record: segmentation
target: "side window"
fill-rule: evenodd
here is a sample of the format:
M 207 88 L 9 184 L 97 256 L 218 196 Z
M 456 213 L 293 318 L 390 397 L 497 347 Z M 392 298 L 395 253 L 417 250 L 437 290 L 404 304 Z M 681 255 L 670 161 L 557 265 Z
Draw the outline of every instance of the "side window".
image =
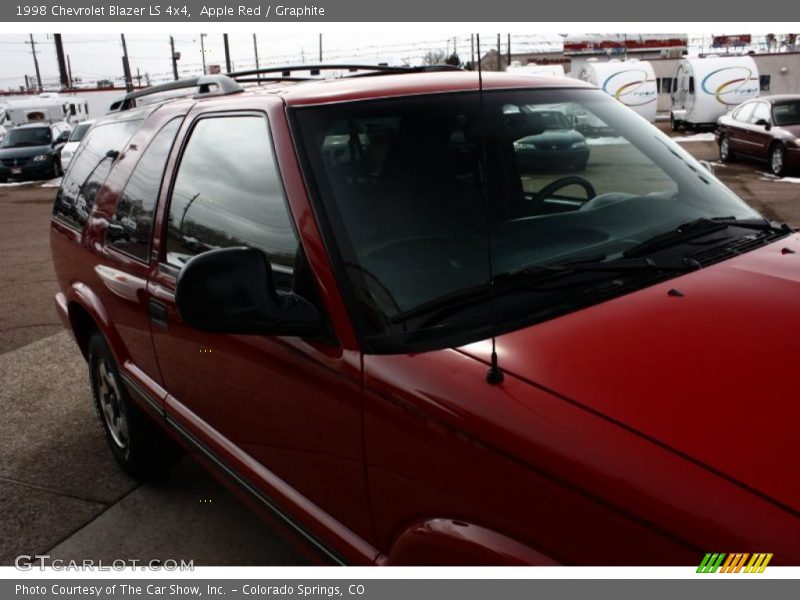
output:
M 122 151 L 140 124 L 142 119 L 97 125 L 88 132 L 76 155 L 73 159 L 59 189 L 54 206 L 54 215 L 71 226 L 81 230 L 93 206 L 95 196 L 109 172 L 115 158 L 113 153 Z
M 744 123 L 749 122 L 751 116 L 755 107 L 755 103 L 749 103 L 743 105 L 736 110 L 732 115 L 735 120 Z
M 265 118 L 256 116 L 207 117 L 198 121 L 191 134 L 179 165 L 172 193 L 167 224 L 166 262 L 179 267 L 192 256 L 212 249 L 235 246 L 247 246 L 262 249 L 271 261 L 278 285 L 287 290 L 291 285 L 291 276 L 298 244 L 287 209 Z
M 181 123 L 181 119 L 173 119 L 161 129 L 146 149 L 135 168 L 124 189 L 111 222 L 114 227 L 109 228 L 106 238 L 110 245 L 145 262 L 149 261 L 149 254 L 155 208 L 161 186 L 164 170 L 172 145 Z
M 695 92 L 694 77 L 690 77 L 689 80 L 689 93 L 692 94 Z
M 770 111 L 769 104 L 762 102 L 757 102 L 754 110 L 750 119 L 751 122 L 754 123 L 758 122 L 759 120 L 770 121 Z

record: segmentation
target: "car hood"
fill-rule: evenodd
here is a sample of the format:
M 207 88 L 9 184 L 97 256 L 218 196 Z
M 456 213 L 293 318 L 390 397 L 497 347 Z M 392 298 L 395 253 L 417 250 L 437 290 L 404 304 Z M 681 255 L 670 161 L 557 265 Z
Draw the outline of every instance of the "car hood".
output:
M 547 130 L 539 134 L 528 136 L 516 141 L 518 143 L 545 144 L 566 143 L 570 142 L 585 141 L 584 136 L 575 130 Z
M 800 138 L 800 124 L 793 125 L 789 125 L 779 126 L 779 128 L 783 131 L 796 138 Z
M 41 146 L 27 146 L 12 148 L 0 148 L 0 159 L 9 158 L 29 158 L 38 155 L 51 153 L 51 148 L 48 144 Z
M 500 367 L 508 373 L 550 391 L 679 454 L 788 507 L 800 511 L 800 477 L 796 476 L 800 457 L 800 402 L 798 398 L 798 359 L 800 355 L 800 235 L 794 235 L 738 257 L 557 319 L 497 337 L 496 341 Z M 476 343 L 460 349 L 481 361 L 488 360 L 487 343 Z M 673 288 L 683 295 L 667 293 Z

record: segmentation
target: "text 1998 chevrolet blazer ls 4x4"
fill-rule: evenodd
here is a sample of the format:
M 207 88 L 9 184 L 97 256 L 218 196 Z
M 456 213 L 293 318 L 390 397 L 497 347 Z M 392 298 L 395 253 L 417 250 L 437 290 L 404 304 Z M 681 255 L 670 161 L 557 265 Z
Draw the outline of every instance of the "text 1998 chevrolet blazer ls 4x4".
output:
M 270 513 L 328 561 L 361 564 L 697 564 L 705 552 L 773 552 L 773 564 L 800 564 L 800 459 L 797 363 L 800 332 L 800 235 L 759 216 L 682 149 L 634 113 L 597 89 L 575 80 L 418 69 L 379 69 L 320 82 L 277 81 L 267 72 L 201 78 L 133 93 L 89 131 L 63 180 L 54 208 L 51 242 L 60 288 L 56 307 L 87 359 L 97 408 L 115 457 L 134 474 L 146 476 L 167 463 L 177 439 L 224 480 Z M 571 128 L 588 116 L 606 124 L 602 137 L 583 136 Z

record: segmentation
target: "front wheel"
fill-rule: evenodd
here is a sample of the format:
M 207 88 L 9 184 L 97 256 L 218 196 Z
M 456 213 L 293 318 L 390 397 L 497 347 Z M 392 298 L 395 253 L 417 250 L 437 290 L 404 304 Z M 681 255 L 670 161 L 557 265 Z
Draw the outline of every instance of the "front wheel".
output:
M 786 169 L 786 159 L 785 150 L 782 145 L 774 145 L 770 152 L 769 159 L 769 164 L 772 174 L 778 177 L 782 177 L 785 173 Z
M 729 139 L 727 135 L 723 135 L 720 139 L 719 146 L 719 152 L 720 160 L 725 163 L 733 161 L 736 158 L 730 147 L 730 143 Z
M 171 465 L 179 454 L 178 449 L 162 430 L 130 399 L 112 354 L 103 336 L 97 332 L 91 339 L 89 345 L 89 360 L 90 378 L 95 407 L 111 451 L 118 463 L 135 478 L 143 480 L 162 473 Z

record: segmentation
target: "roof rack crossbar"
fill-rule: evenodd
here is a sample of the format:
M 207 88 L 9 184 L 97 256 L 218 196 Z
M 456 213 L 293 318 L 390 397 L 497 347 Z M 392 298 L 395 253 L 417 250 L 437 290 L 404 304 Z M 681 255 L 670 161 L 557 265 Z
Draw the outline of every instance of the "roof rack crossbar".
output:
M 120 111 L 128 110 L 136 106 L 135 99 L 143 97 L 183 89 L 197 88 L 197 92 L 193 96 L 197 98 L 224 95 L 242 92 L 243 88 L 234 80 L 224 75 L 205 75 L 200 77 L 183 79 L 151 86 L 128 93 L 119 101 L 114 103 L 113 108 Z
M 354 74 L 360 71 L 366 71 L 357 75 L 364 76 L 378 74 L 407 73 L 416 73 L 432 71 L 461 70 L 461 68 L 450 65 L 411 66 L 368 65 L 362 64 L 301 64 L 294 65 L 270 67 L 232 72 L 227 73 L 227 76 L 237 81 L 255 81 L 250 77 L 256 77 L 255 82 L 260 79 L 264 81 L 287 80 L 300 80 L 319 79 L 314 77 L 293 77 L 292 73 L 298 71 L 308 71 L 313 75 L 318 75 L 322 71 L 347 71 Z M 260 75 L 280 73 L 280 77 L 264 78 Z

